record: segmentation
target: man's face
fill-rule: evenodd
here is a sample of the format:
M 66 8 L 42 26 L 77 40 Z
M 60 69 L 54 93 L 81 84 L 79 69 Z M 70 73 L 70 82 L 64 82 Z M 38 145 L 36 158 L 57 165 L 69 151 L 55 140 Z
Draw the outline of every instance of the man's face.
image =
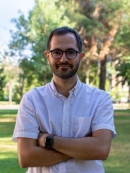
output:
M 54 59 L 51 54 L 52 53 L 46 52 L 45 53 L 45 54 L 47 58 L 53 73 L 56 76 L 63 79 L 67 79 L 72 77 L 77 74 L 76 73 L 78 69 L 80 62 L 80 61 L 83 57 L 83 53 L 77 53 L 77 57 L 76 55 L 75 59 L 71 59 L 71 60 L 67 58 L 65 53 L 63 53 L 62 57 L 59 59 Z M 73 49 L 77 51 L 79 51 L 77 45 L 77 41 L 74 35 L 75 34 L 69 33 L 62 35 L 53 36 L 50 43 L 50 50 L 59 49 L 63 51 L 65 51 L 69 49 Z

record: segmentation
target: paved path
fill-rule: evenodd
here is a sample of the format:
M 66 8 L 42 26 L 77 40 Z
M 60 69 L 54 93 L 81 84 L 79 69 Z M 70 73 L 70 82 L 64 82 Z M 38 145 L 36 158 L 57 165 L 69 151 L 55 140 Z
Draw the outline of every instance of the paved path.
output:
M 19 107 L 19 105 L 0 105 L 0 110 L 17 110 Z

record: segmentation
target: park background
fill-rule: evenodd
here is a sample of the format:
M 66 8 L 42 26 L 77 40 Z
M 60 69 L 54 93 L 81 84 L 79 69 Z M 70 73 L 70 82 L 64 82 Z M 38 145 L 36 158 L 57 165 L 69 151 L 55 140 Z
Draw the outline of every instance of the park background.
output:
M 24 93 L 36 86 L 44 85 L 51 80 L 52 74 L 43 52 L 46 50 L 46 42 L 48 35 L 52 29 L 62 26 L 68 26 L 77 30 L 83 41 L 83 50 L 85 53 L 85 57 L 80 66 L 78 74 L 81 81 L 90 85 L 104 90 L 109 93 L 112 99 L 114 108 L 115 122 L 117 133 L 117 137 L 113 141 L 109 158 L 103 163 L 105 167 L 106 173 L 130 173 L 130 134 L 129 136 L 130 128 L 130 9 L 130 4 L 129 0 L 101 0 L 103 1 L 95 0 L 32 0 L 20 1 L 12 0 L 10 1 L 0 0 L 0 16 L 1 20 L 0 27 L 0 173 L 16 173 L 25 172 L 25 170 L 20 168 L 17 159 L 16 143 L 11 142 L 11 138 L 13 131 L 19 103 Z M 13 14 L 10 26 L 6 23 L 5 17 L 11 14 Z M 16 9 L 18 13 L 13 13 Z

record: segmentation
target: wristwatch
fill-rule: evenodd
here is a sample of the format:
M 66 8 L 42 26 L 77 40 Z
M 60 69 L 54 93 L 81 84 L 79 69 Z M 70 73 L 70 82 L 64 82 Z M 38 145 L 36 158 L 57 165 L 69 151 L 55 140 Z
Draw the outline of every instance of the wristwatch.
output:
M 53 146 L 53 142 L 54 138 L 53 137 L 55 136 L 52 135 L 50 136 L 48 136 L 46 137 L 45 148 L 49 149 L 53 149 L 52 146 Z

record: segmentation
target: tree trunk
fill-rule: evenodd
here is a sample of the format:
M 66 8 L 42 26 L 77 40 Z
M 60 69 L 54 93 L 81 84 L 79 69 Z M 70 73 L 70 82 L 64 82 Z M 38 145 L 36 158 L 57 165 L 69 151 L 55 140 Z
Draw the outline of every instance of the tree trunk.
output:
M 130 107 L 130 87 L 129 85 L 128 97 L 129 109 Z
M 10 81 L 9 84 L 9 105 L 12 105 L 12 81 Z
M 101 59 L 100 70 L 100 79 L 99 88 L 103 90 L 105 90 L 105 86 L 106 76 L 106 55 L 105 57 L 102 61 Z
M 25 77 L 23 73 L 21 76 L 20 84 L 21 82 L 20 91 L 19 93 L 20 95 L 21 100 L 23 95 L 24 89 L 24 87 Z
M 87 58 L 86 63 L 86 84 L 90 85 L 89 84 L 89 70 L 90 60 L 91 59 Z

